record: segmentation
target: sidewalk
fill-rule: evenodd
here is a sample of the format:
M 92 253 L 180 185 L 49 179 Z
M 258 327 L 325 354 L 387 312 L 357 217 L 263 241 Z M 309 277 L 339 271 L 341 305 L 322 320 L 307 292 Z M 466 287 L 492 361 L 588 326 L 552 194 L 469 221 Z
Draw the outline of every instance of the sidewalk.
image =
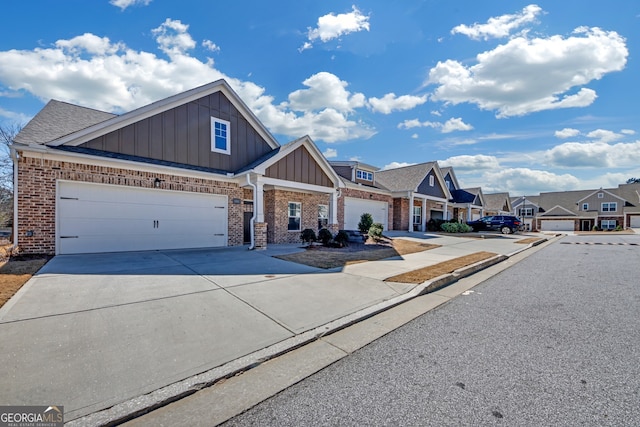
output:
M 301 250 L 298 245 L 274 245 L 265 251 L 248 251 L 244 248 L 228 248 L 205 251 L 175 251 L 85 256 L 56 257 L 17 294 L 0 312 L 0 374 L 6 380 L 0 390 L 0 401 L 10 404 L 56 404 L 65 406 L 65 418 L 72 425 L 102 425 L 125 419 L 189 394 L 288 351 L 416 297 L 428 289 L 441 286 L 528 248 L 515 242 L 527 236 L 520 235 L 481 239 L 415 233 L 393 233 L 393 237 L 419 238 L 442 246 L 423 252 L 326 271 L 278 260 L 272 255 Z M 490 251 L 501 255 L 478 266 L 419 285 L 383 282 L 384 278 L 479 251 Z

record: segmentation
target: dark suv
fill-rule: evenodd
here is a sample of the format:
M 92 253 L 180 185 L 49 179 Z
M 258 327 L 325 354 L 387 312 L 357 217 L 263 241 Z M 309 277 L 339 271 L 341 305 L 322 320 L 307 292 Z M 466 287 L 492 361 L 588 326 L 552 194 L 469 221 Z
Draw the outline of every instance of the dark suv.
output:
M 498 215 L 500 216 L 486 216 L 474 221 L 468 222 L 466 223 L 472 227 L 474 231 L 493 230 L 501 231 L 504 234 L 510 234 L 520 230 L 522 223 L 520 219 L 514 216 Z

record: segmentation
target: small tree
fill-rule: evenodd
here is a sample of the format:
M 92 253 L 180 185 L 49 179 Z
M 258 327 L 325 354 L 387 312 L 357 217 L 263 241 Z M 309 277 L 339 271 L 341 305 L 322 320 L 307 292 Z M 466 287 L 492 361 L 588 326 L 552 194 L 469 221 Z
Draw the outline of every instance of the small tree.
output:
M 320 229 L 317 236 L 319 241 L 321 241 L 324 246 L 328 246 L 331 241 L 333 238 L 332 234 L 327 228 L 323 228 L 321 229 Z
M 301 240 L 306 243 L 310 246 L 311 244 L 317 240 L 315 231 L 312 229 L 304 229 L 301 233 Z
M 363 213 L 361 216 L 360 223 L 359 221 L 358 227 L 359 231 L 363 233 L 368 233 L 369 229 L 373 224 L 373 219 L 371 214 L 367 213 Z
M 380 223 L 373 223 L 369 229 L 368 234 L 373 240 L 377 242 L 382 239 L 383 225 Z
M 340 230 L 336 235 L 334 238 L 334 242 L 340 247 L 343 247 L 348 246 L 349 238 L 349 234 L 345 231 L 344 230 Z

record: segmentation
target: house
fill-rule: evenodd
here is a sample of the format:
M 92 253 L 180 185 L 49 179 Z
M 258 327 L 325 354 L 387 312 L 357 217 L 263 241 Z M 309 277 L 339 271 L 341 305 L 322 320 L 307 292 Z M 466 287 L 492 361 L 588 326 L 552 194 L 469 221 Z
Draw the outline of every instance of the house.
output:
M 541 193 L 535 201 L 531 196 L 526 198 L 527 202 L 533 206 L 534 222 L 539 231 L 589 231 L 595 228 L 605 230 L 611 230 L 618 227 L 625 228 L 640 227 L 640 183 L 620 184 L 618 188 Z M 517 206 L 524 209 L 524 203 L 519 202 Z
M 514 215 L 514 210 L 511 203 L 511 199 L 508 192 L 502 192 L 498 193 L 484 194 L 484 215 Z
M 253 248 L 263 248 L 269 243 L 299 242 L 301 230 L 323 224 L 336 233 L 338 229 L 338 191 L 344 184 L 308 136 L 281 146 L 223 79 L 156 102 L 119 116 L 53 100 L 33 118 L 15 138 L 12 150 L 15 166 L 14 197 L 16 201 L 14 242 L 26 253 L 60 254 L 226 246 L 249 244 Z
M 539 202 L 539 196 L 522 196 L 520 197 L 511 198 L 511 202 L 513 211 L 523 222 L 525 230 L 530 231 L 537 231 L 537 221 L 536 221 L 538 213 L 544 211 L 540 209 Z
M 461 189 L 454 171 L 452 167 L 442 167 L 441 172 L 444 177 L 446 186 L 452 196 L 448 214 L 446 219 L 455 219 L 461 222 L 468 222 L 479 218 L 484 215 L 484 196 L 480 187 L 476 188 Z

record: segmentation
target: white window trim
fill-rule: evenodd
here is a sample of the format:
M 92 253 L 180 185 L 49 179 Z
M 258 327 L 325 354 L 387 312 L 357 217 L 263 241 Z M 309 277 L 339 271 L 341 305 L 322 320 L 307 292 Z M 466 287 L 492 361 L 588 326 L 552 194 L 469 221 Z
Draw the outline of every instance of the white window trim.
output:
M 318 204 L 318 220 L 319 224 L 322 220 L 326 220 L 328 227 L 329 221 L 329 206 L 324 204 L 320 204 L 319 206 Z M 320 209 L 321 207 L 325 207 L 326 209 L 326 217 L 322 217 L 320 214 Z
M 604 229 L 615 229 L 617 225 L 616 222 L 616 220 L 602 220 L 601 223 L 601 228 Z M 607 227 L 604 226 L 605 222 L 607 225 Z M 608 226 L 610 225 L 614 225 L 612 227 Z
M 287 209 L 287 217 L 288 219 L 287 224 L 287 228 L 288 232 L 300 232 L 302 229 L 302 203 L 300 202 L 288 202 Z M 289 220 L 292 218 L 298 218 L 300 219 L 299 224 L 299 228 L 296 230 L 290 230 L 289 227 Z M 297 210 L 298 216 L 292 216 L 290 215 L 291 211 L 290 206 L 291 204 L 295 204 L 299 207 L 295 210 Z
M 604 198 L 604 193 L 598 193 L 597 196 L 599 198 Z
M 363 170 L 357 169 L 356 172 L 356 178 L 368 181 L 373 181 L 373 174 L 370 172 L 365 171 Z
M 431 175 L 429 177 L 429 184 L 432 188 L 434 185 L 434 177 L 435 176 Z
M 228 121 L 213 117 L 211 117 L 211 151 L 223 154 L 230 155 L 231 153 L 231 125 L 229 121 Z M 222 149 L 216 148 L 215 143 L 215 126 L 216 122 L 220 123 L 225 125 L 227 130 L 226 137 L 226 149 Z
M 589 204 L 587 203 L 583 203 L 582 207 L 583 209 L 583 211 L 588 211 L 589 207 Z
M 413 206 L 413 224 L 421 224 L 422 220 L 422 207 L 420 206 Z M 416 222 L 416 219 L 418 219 L 418 222 Z
M 616 212 L 617 210 L 617 202 L 603 202 L 601 205 L 601 211 L 604 212 Z M 607 205 L 607 209 L 605 211 L 604 206 Z M 612 210 L 612 206 L 613 204 L 613 208 Z

